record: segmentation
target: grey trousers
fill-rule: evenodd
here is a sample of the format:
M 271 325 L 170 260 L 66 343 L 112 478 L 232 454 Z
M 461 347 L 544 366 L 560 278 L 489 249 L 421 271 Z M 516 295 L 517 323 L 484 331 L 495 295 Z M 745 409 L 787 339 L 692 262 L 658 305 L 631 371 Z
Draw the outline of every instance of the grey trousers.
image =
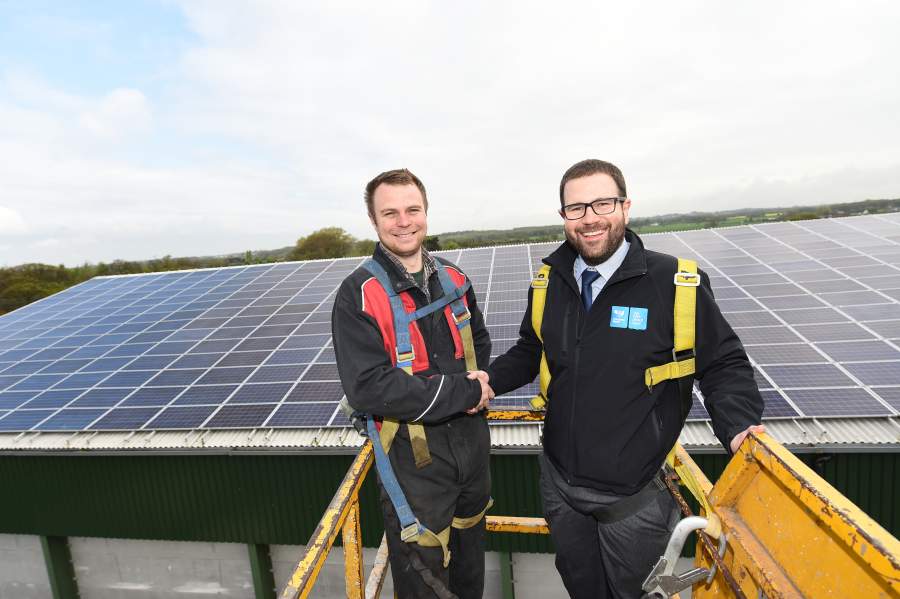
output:
M 556 549 L 556 566 L 570 596 L 575 599 L 590 599 L 605 598 L 628 599 L 642 597 L 641 584 L 664 551 L 671 533 L 680 518 L 680 509 L 668 490 L 660 490 L 658 498 L 636 513 L 620 521 L 608 524 L 599 524 L 592 514 L 594 509 L 615 503 L 622 497 L 588 488 L 568 485 L 552 464 L 542 453 L 540 457 L 541 473 L 540 485 L 545 517 L 549 525 L 552 539 Z

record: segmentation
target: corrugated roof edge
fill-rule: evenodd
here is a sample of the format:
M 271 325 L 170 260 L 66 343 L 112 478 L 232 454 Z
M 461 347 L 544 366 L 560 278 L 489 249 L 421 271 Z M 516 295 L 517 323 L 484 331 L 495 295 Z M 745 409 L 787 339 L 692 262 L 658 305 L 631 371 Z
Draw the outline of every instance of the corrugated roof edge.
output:
M 246 453 L 251 452 L 352 454 L 362 445 L 363 439 L 353 429 L 321 428 L 317 429 L 273 429 L 162 431 L 60 433 L 56 432 L 0 433 L 0 454 L 59 452 L 88 454 L 130 452 L 164 454 L 173 452 L 188 453 Z M 794 452 L 900 452 L 900 418 L 883 418 L 813 419 L 773 420 L 765 422 L 770 434 Z M 540 426 L 535 423 L 491 426 L 492 448 L 495 453 L 537 453 L 540 448 Z M 698 453 L 723 453 L 708 421 L 687 422 L 679 440 L 688 451 Z

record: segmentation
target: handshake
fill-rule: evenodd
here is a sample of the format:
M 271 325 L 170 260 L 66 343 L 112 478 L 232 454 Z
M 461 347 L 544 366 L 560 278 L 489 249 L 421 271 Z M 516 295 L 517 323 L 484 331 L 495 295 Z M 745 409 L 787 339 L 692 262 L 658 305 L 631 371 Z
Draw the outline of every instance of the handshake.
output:
M 488 409 L 489 407 L 490 400 L 495 397 L 495 393 L 488 383 L 489 381 L 489 376 L 487 372 L 479 370 L 480 371 L 470 371 L 467 376 L 468 379 L 473 380 L 477 379 L 481 386 L 481 398 L 478 404 L 466 411 L 469 414 L 474 414 L 482 410 Z

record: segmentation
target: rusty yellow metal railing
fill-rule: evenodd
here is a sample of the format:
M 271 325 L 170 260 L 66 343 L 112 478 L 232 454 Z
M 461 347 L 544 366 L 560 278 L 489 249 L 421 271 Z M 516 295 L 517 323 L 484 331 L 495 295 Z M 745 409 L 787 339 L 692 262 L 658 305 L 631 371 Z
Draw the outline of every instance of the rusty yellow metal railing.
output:
M 700 483 L 729 540 L 722 561 L 739 589 L 736 593 L 723 576 L 716 576 L 709 585 L 695 584 L 692 596 L 696 598 L 744 596 L 754 598 L 832 597 L 837 598 L 857 597 L 876 598 L 900 597 L 900 542 L 770 436 L 764 433 L 749 436 L 713 486 L 682 448 L 676 453 L 676 469 L 688 469 Z M 713 554 L 701 540 L 698 544 L 698 565 L 709 567 Z
M 309 541 L 304 555 L 281 594 L 282 599 L 304 599 L 308 597 L 339 531 L 343 531 L 343 545 L 345 556 L 345 570 L 347 598 L 362 599 L 364 594 L 362 567 L 362 550 L 359 519 L 359 491 L 366 476 L 374 461 L 371 443 L 367 441 L 356 457 Z
M 383 536 L 372 570 L 367 580 L 364 579 L 359 516 L 359 491 L 374 461 L 373 449 L 367 440 L 353 462 L 308 543 L 304 554 L 281 594 L 281 599 L 304 599 L 311 596 L 312 589 L 339 532 L 341 531 L 344 553 L 346 593 L 349 599 L 378 599 L 387 570 L 388 556 L 386 540 Z M 548 534 L 549 530 L 543 518 L 486 516 L 486 527 L 489 531 L 543 534 Z M 491 411 L 489 418 L 499 420 L 538 421 L 543 419 L 539 413 L 516 411 Z

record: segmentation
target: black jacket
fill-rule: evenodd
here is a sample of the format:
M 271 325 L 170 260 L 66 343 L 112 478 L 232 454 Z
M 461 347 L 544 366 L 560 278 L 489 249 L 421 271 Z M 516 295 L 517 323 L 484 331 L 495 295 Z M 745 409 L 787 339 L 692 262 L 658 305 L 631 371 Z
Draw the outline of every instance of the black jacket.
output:
M 544 452 L 570 484 L 626 494 L 637 492 L 652 479 L 679 436 L 691 404 L 682 400 L 677 381 L 665 381 L 649 391 L 644 382 L 644 369 L 672 361 L 674 286 L 677 258 L 645 249 L 639 237 L 628 229 L 625 237 L 631 244 L 623 263 L 597 296 L 589 313 L 585 312 L 573 273 L 576 251 L 566 242 L 543 261 L 552 266 L 542 328 L 551 379 L 543 435 Z M 701 272 L 701 284 L 697 291 L 696 328 L 696 375 L 717 436 L 727 450 L 733 436 L 760 420 L 763 404 L 742 344 L 716 306 L 707 274 Z M 531 292 L 518 343 L 489 367 L 490 384 L 498 395 L 532 382 L 538 371 L 542 347 L 531 325 Z M 610 327 L 612 306 L 648 308 L 647 330 Z
M 425 426 L 467 416 L 464 412 L 479 402 L 481 394 L 479 381 L 467 379 L 464 360 L 455 358 L 455 347 L 450 329 L 443 312 L 438 311 L 417 321 L 428 351 L 428 368 L 411 376 L 393 365 L 375 318 L 364 311 L 362 287 L 373 276 L 361 267 L 351 273 L 342 283 L 338 291 L 332 313 L 332 333 L 340 379 L 349 403 L 360 412 L 407 421 L 420 417 Z M 490 340 L 471 288 L 465 296 L 472 316 L 471 325 L 479 368 L 487 366 L 490 354 Z M 373 257 L 385 268 L 397 292 L 408 291 L 419 308 L 427 304 L 425 295 L 398 272 L 379 245 Z M 429 279 L 429 289 L 433 299 L 441 297 L 443 292 L 436 273 Z M 439 267 L 446 265 L 459 270 L 447 261 L 436 257 Z M 405 427 L 401 427 L 400 434 L 406 435 Z M 483 414 L 476 419 L 483 421 Z

